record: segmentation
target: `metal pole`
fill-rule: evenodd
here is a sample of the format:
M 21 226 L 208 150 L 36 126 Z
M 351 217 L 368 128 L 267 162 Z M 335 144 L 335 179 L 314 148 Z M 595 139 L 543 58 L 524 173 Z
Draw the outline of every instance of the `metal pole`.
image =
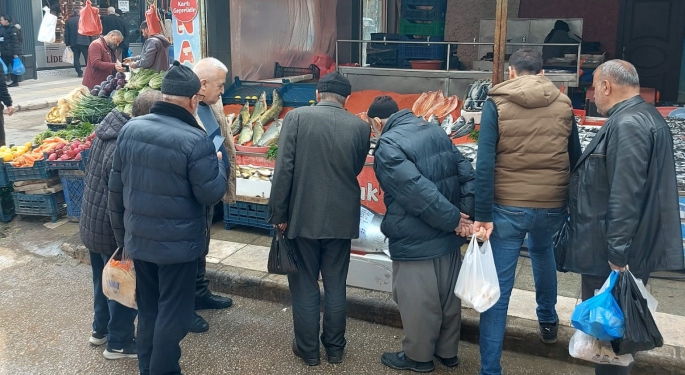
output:
M 340 69 L 339 68 L 339 43 L 340 42 L 336 41 L 335 59 L 336 66 L 336 70 Z
M 450 64 L 451 50 L 451 46 L 449 43 L 447 46 L 447 53 L 446 64 L 446 68 L 445 70 L 449 71 Z
M 508 9 L 507 8 L 508 5 L 507 0 L 497 0 L 494 43 L 493 64 L 492 84 L 493 86 L 504 81 L 504 72 L 506 48 L 507 16 Z

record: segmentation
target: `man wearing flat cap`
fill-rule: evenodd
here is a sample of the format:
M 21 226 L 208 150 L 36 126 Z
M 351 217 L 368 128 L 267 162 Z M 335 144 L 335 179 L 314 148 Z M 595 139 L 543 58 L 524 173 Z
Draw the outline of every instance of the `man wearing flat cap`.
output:
M 220 201 L 227 189 L 226 169 L 220 154 L 194 116 L 202 97 L 198 93 L 202 84 L 192 70 L 175 61 L 164 77 L 161 88 L 163 100 L 154 104 L 149 114 L 132 119 L 121 132 L 118 138 L 109 181 L 109 202 L 110 218 L 117 244 L 133 260 L 136 273 L 136 296 L 138 307 L 137 349 L 140 373 L 144 375 L 165 374 L 180 374 L 180 342 L 188 332 L 195 307 L 195 283 L 198 267 L 198 258 L 204 253 L 208 228 L 207 216 L 210 208 Z
M 309 366 L 319 365 L 319 339 L 325 348 L 329 363 L 341 363 L 345 346 L 346 310 L 346 282 L 350 258 L 351 240 L 359 237 L 360 209 L 360 189 L 357 178 L 363 167 L 370 145 L 370 125 L 342 108 L 351 93 L 351 85 L 343 75 L 336 71 L 321 78 L 317 87 L 317 106 L 297 108 L 286 115 L 280 137 L 276 165 L 269 202 L 270 212 L 269 221 L 297 244 L 299 273 L 288 276 L 293 307 L 294 335 L 292 351 Z M 318 281 L 319 272 L 322 276 L 325 290 L 323 333 L 319 338 L 320 315 L 320 293 Z

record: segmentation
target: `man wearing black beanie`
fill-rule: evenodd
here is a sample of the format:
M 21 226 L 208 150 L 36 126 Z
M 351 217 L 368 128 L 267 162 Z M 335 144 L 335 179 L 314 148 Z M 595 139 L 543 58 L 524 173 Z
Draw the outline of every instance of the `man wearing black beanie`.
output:
M 389 249 L 393 267 L 393 297 L 399 308 L 405 336 L 402 343 L 403 351 L 382 354 L 380 362 L 394 369 L 426 372 L 434 370 L 433 358 L 437 358 L 444 366 L 453 367 L 459 364 L 457 353 L 460 334 L 461 314 L 461 302 L 454 292 L 461 262 L 460 247 L 467 242 L 465 237 L 472 234 L 474 209 L 475 173 L 470 162 L 464 158 L 441 128 L 416 117 L 409 109 L 399 110 L 393 98 L 382 96 L 375 99 L 366 113 L 383 130 L 375 151 L 374 170 L 381 187 L 387 209 L 381 228 L 389 240 Z
M 321 78 L 317 88 L 317 106 L 297 108 L 287 114 L 283 124 L 269 203 L 270 213 L 269 221 L 297 244 L 299 273 L 288 276 L 293 307 L 294 335 L 292 351 L 309 366 L 319 365 L 320 292 L 318 278 L 320 272 L 324 281 L 325 298 L 323 332 L 320 338 L 325 348 L 330 363 L 340 363 L 343 359 L 346 323 L 346 282 L 350 260 L 351 240 L 359 237 L 360 211 L 360 189 L 357 177 L 362 170 L 370 145 L 370 126 L 342 108 L 352 91 L 348 79 L 336 71 Z
M 138 308 L 137 350 L 140 373 L 144 375 L 165 374 L 182 374 L 179 362 L 181 355 L 180 342 L 188 333 L 195 306 L 195 282 L 198 269 L 198 258 L 203 255 L 206 247 L 209 209 L 220 201 L 227 189 L 227 177 L 221 154 L 216 152 L 214 144 L 194 117 L 202 97 L 198 93 L 202 83 L 191 69 L 175 61 L 162 80 L 163 100 L 154 104 L 148 115 L 137 117 L 128 122 L 119 135 L 109 180 L 109 201 L 110 219 L 117 244 L 133 261 L 136 274 L 136 297 Z

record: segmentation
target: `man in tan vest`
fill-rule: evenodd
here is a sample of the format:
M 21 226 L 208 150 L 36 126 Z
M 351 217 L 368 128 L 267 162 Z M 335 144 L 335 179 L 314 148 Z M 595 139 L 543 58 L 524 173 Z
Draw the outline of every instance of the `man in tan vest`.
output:
M 479 139 L 476 174 L 476 208 L 474 232 L 484 229 L 492 247 L 501 293 L 499 301 L 490 309 L 480 315 L 480 331 L 481 375 L 500 375 L 502 371 L 500 362 L 509 301 L 514 282 L 519 252 L 526 234 L 536 288 L 537 311 L 542 342 L 553 343 L 557 341 L 558 318 L 555 308 L 557 297 L 556 267 L 551 239 L 567 218 L 567 203 L 570 169 L 581 154 L 580 144 L 570 99 L 544 76 L 542 56 L 539 52 L 529 49 L 521 49 L 510 57 L 509 80 L 493 87 L 489 92 L 490 99 L 484 104 Z

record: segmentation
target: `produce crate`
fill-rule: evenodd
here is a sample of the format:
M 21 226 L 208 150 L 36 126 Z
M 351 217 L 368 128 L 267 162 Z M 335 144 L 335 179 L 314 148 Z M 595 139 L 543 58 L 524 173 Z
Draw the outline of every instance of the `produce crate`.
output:
M 13 189 L 12 185 L 7 187 L 0 188 L 0 221 L 5 222 L 10 222 L 15 215 L 15 210 L 14 201 L 12 195 Z
M 400 60 L 444 60 L 446 57 L 447 49 L 447 45 L 435 44 L 401 44 L 398 53 Z M 419 42 L 444 42 L 444 36 L 431 36 L 424 38 L 412 38 L 404 36 L 402 40 L 404 41 Z
M 284 107 L 295 107 L 308 106 L 314 104 L 316 101 L 316 94 L 317 84 L 313 83 L 286 83 L 279 92 L 284 102 Z
M 50 123 L 46 122 L 46 125 L 49 130 L 55 132 L 62 130 L 66 130 L 68 126 L 66 123 L 59 124 L 55 123 Z
M 403 19 L 411 21 L 445 21 L 447 5 L 446 0 L 403 0 L 400 16 Z M 425 7 L 433 7 L 429 9 L 425 9 Z
M 58 218 L 66 213 L 66 204 L 63 192 L 43 195 L 31 195 L 20 193 L 12 193 L 16 215 L 37 216 L 47 216 L 51 217 L 52 222 L 56 222 Z
M 400 20 L 400 33 L 406 35 L 433 36 L 444 36 L 445 26 L 445 21 L 433 21 L 429 23 L 418 23 L 414 22 L 404 19 Z
M 0 163 L 0 187 L 12 186 L 12 182 L 8 179 L 6 167 L 5 168 L 5 163 Z
M 250 81 L 242 81 L 237 77 L 235 77 L 235 81 L 225 92 L 222 96 L 223 105 L 232 104 L 244 104 L 247 100 L 252 105 L 256 104 L 257 99 L 251 99 L 254 97 L 258 98 L 264 90 L 266 93 L 267 104 L 271 106 L 273 99 L 273 90 L 282 88 L 284 84 L 278 83 L 273 83 Z
M 291 76 L 298 76 L 308 74 L 312 74 L 314 79 L 320 79 L 320 68 L 312 63 L 308 68 L 290 67 L 285 67 L 276 62 L 275 67 L 274 78 L 279 78 Z
M 9 163 L 4 163 L 7 172 L 8 182 L 31 180 L 37 180 L 48 179 L 57 175 L 56 171 L 48 169 L 46 160 L 39 160 L 35 162 L 33 167 L 22 167 L 20 168 L 14 167 Z
M 85 175 L 83 171 L 75 170 L 60 170 L 59 173 L 60 180 L 62 184 L 66 205 L 66 213 L 69 221 L 73 221 L 78 222 L 80 218 L 85 183 L 84 179 Z
M 79 170 L 84 171 L 86 166 L 89 154 L 89 149 L 88 149 L 81 152 L 82 160 L 69 160 L 65 161 L 55 160 L 53 161 L 47 160 L 48 156 L 49 155 L 45 154 L 45 159 L 49 170 Z
M 367 63 L 373 66 L 388 67 L 398 67 L 398 56 L 399 44 L 391 43 L 367 43 L 366 50 L 366 63 Z M 402 35 L 398 34 L 376 33 L 371 33 L 371 40 L 386 41 L 401 41 Z
M 269 210 L 267 205 L 258 204 L 239 201 L 232 205 L 224 204 L 224 222 L 226 230 L 230 230 L 234 225 L 248 226 L 265 229 L 269 230 L 270 236 L 274 236 L 274 229 L 273 225 L 267 222 Z
M 379 33 L 371 33 L 371 40 L 376 41 L 398 41 L 402 40 L 403 35 L 399 34 Z M 391 44 L 385 43 L 368 43 L 368 47 L 379 50 L 384 50 L 397 49 L 400 44 L 390 43 Z

